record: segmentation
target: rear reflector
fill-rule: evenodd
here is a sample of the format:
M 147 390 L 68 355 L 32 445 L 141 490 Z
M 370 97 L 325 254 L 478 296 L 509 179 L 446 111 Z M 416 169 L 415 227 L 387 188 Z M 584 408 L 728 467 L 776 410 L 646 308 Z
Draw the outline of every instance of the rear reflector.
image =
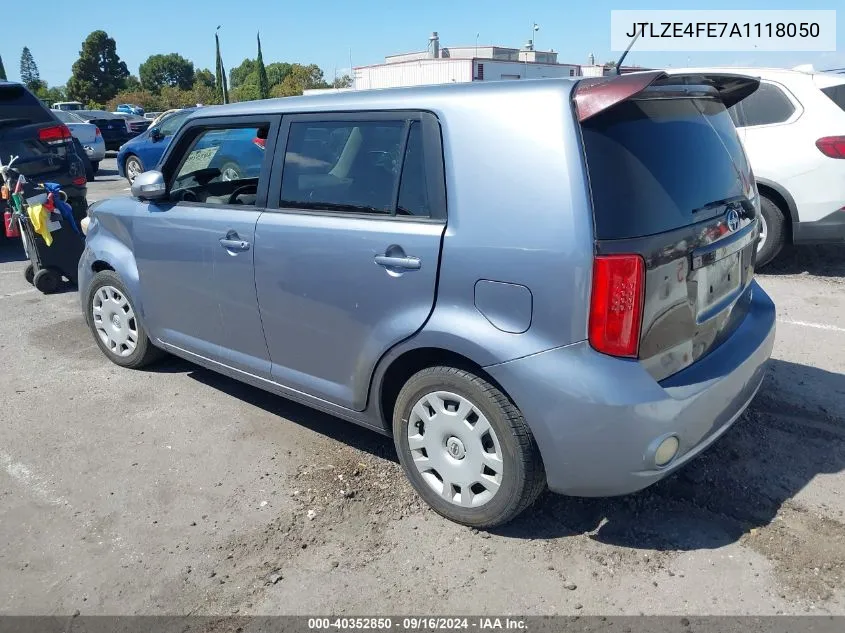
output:
M 81 186 L 86 184 L 87 181 L 85 176 L 81 176 L 74 179 L 73 179 L 72 183 L 77 186 Z
M 594 258 L 592 289 L 589 324 L 589 341 L 593 348 L 600 352 L 613 356 L 634 357 L 638 355 L 644 293 L 644 261 L 640 255 L 599 255 Z
M 816 143 L 817 148 L 824 154 L 829 157 L 834 158 L 845 159 L 845 136 L 834 136 L 830 137 L 824 137 L 817 140 Z
M 62 143 L 71 139 L 71 134 L 69 129 L 65 124 L 43 128 L 38 131 L 39 140 L 48 143 Z

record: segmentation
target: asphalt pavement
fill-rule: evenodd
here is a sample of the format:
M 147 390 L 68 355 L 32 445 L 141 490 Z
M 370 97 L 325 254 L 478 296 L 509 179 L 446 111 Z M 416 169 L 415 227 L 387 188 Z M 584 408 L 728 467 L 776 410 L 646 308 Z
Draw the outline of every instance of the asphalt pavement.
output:
M 779 307 L 777 342 L 765 384 L 749 410 L 717 444 L 679 473 L 637 495 L 610 499 L 573 499 L 547 494 L 511 525 L 489 532 L 470 530 L 443 520 L 420 503 L 403 478 L 390 440 L 176 359 L 169 359 L 143 372 L 118 368 L 102 356 L 85 324 L 75 289 L 66 285 L 59 294 L 43 296 L 23 279 L 24 259 L 19 244 L 0 242 L 0 581 L 0 613 L 5 614 L 444 614 L 845 614 L 845 248 L 795 249 L 758 276 Z M 89 200 L 128 193 L 108 159 L 89 189 Z

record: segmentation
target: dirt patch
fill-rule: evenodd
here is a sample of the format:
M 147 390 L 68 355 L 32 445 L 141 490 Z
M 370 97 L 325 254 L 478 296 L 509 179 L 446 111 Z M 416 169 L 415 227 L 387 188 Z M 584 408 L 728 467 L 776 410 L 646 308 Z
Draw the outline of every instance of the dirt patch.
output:
M 777 518 L 771 524 L 758 528 L 754 528 L 741 539 L 742 543 L 765 556 L 775 564 L 780 584 L 788 591 L 799 597 L 816 602 L 823 602 L 831 599 L 834 590 L 845 582 L 845 525 L 808 510 L 792 501 L 783 505 Z
M 234 535 L 219 546 L 208 567 L 193 577 L 204 581 L 207 599 L 192 613 L 221 612 L 246 612 L 251 608 L 252 602 L 263 590 L 284 580 L 289 571 L 312 564 L 315 557 L 327 558 L 322 563 L 328 570 L 341 564 L 347 569 L 361 569 L 391 552 L 396 545 L 387 533 L 390 525 L 412 515 L 430 512 L 413 490 L 396 462 L 327 440 L 325 446 L 315 448 L 312 462 L 300 466 L 284 484 L 285 493 L 290 497 L 289 509 L 276 515 L 259 531 Z M 240 599 L 232 600 L 225 584 L 237 581 L 243 591 Z

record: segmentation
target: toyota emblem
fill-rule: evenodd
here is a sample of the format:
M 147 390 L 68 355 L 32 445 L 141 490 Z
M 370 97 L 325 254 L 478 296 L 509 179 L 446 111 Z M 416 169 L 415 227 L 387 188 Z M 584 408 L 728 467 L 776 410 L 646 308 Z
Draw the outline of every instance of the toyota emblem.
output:
M 729 231 L 734 232 L 739 228 L 740 222 L 740 217 L 738 211 L 735 209 L 730 209 L 727 215 L 726 222 Z

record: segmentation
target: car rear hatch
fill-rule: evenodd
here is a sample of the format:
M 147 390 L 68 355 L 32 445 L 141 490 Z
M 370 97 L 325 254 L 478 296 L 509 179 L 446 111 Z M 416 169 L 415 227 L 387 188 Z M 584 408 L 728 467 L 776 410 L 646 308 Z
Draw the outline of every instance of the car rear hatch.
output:
M 138 120 L 130 119 L 128 123 L 130 131 L 133 135 L 137 135 L 145 131 L 150 125 L 151 121 L 136 119 Z
M 106 143 L 117 142 L 123 142 L 128 136 L 126 120 L 120 117 L 89 118 L 88 122 L 97 126 L 100 130 L 104 140 Z
M 82 164 L 76 155 L 69 129 L 55 118 L 37 99 L 22 86 L 15 84 L 0 85 L 0 159 L 7 165 L 11 157 L 18 156 L 13 166 L 14 170 L 28 178 L 55 179 L 64 184 L 68 176 L 72 178 L 84 176 Z
M 745 318 L 750 304 L 758 230 L 759 203 L 752 173 L 726 108 L 752 93 L 760 83 L 754 78 L 732 75 L 666 75 L 660 71 L 581 81 L 575 91 L 575 107 L 581 126 L 593 204 L 596 253 L 590 321 L 590 341 L 599 351 L 638 359 L 656 380 L 662 380 L 695 362 L 723 342 Z

